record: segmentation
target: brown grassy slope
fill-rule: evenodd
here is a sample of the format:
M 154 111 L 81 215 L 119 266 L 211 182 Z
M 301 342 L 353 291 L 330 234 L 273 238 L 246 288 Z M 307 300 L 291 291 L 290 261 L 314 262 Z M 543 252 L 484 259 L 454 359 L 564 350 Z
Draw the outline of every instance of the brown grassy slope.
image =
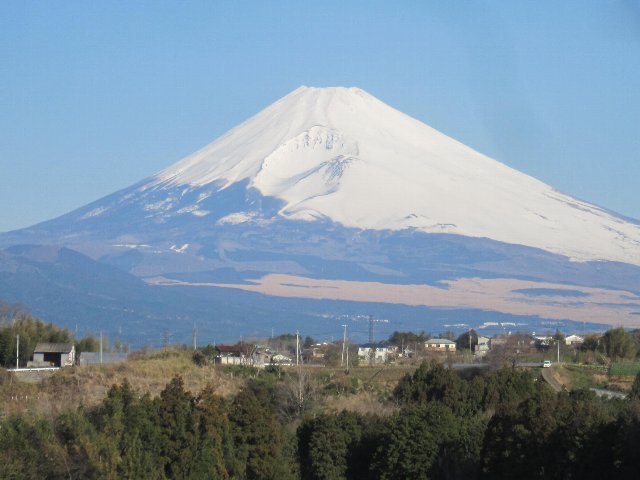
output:
M 199 367 L 192 362 L 190 350 L 171 349 L 147 355 L 141 355 L 137 358 L 120 364 L 73 367 L 62 369 L 53 374 L 34 382 L 28 377 L 34 374 L 18 374 L 23 378 L 17 379 L 13 374 L 0 382 L 0 412 L 4 414 L 19 413 L 29 413 L 54 416 L 61 412 L 81 406 L 90 407 L 98 405 L 102 400 L 110 387 L 127 379 L 135 390 L 141 394 L 148 393 L 152 396 L 157 396 L 174 376 L 179 375 L 183 378 L 186 389 L 195 394 L 203 390 L 208 384 L 212 384 L 220 396 L 228 396 L 234 394 L 247 382 L 243 379 L 224 374 L 210 366 Z
M 209 366 L 198 366 L 192 362 L 192 351 L 185 349 L 167 349 L 146 354 L 135 354 L 134 358 L 124 363 L 65 368 L 52 374 L 23 373 L 7 375 L 0 379 L 0 414 L 27 413 L 36 415 L 55 416 L 60 413 L 80 406 L 93 407 L 101 402 L 112 385 L 121 383 L 126 379 L 140 395 L 147 393 L 154 397 L 160 393 L 174 376 L 179 375 L 183 378 L 186 389 L 194 394 L 201 392 L 207 385 L 212 384 L 219 395 L 226 397 L 234 395 L 247 383 L 249 377 L 259 377 L 267 374 L 261 369 L 249 369 L 241 370 Z M 313 411 L 339 411 L 344 409 L 364 413 L 389 413 L 395 410 L 393 403 L 389 401 L 392 391 L 403 376 L 414 371 L 417 365 L 393 365 L 352 368 L 348 373 L 344 368 L 319 368 L 304 366 L 301 371 L 294 367 L 282 367 L 280 388 L 285 391 L 289 385 L 294 395 L 300 372 L 309 383 L 314 406 Z

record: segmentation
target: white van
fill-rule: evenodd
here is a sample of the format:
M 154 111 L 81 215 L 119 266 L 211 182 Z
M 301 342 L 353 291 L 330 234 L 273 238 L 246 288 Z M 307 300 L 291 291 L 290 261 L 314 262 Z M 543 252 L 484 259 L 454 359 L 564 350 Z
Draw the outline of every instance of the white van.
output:
M 543 368 L 547 368 L 551 367 L 551 361 L 549 360 L 544 360 L 543 364 Z

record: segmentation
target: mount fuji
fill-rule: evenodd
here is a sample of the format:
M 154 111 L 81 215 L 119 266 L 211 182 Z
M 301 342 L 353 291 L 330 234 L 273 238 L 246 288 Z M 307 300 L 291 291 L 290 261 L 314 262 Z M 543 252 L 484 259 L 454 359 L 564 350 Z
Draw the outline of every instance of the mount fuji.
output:
M 464 312 L 467 325 L 473 311 L 518 317 L 633 326 L 640 323 L 640 222 L 558 192 L 546 184 L 479 153 L 356 88 L 318 88 L 300 87 L 195 153 L 145 180 L 58 218 L 24 229 L 0 235 L 0 245 L 43 244 L 65 247 L 143 279 L 150 288 L 208 291 L 243 291 L 273 297 L 416 306 Z

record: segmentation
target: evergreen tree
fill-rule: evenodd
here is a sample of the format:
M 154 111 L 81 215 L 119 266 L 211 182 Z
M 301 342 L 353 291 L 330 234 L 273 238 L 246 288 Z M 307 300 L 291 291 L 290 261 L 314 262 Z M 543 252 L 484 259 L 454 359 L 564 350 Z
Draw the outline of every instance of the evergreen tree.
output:
M 373 456 L 379 444 L 380 427 L 381 423 L 374 418 L 362 416 L 352 412 L 344 411 L 338 414 L 327 414 L 305 421 L 298 430 L 298 439 L 301 474 L 305 478 L 322 480 L 339 479 L 362 479 L 371 478 L 369 469 L 373 460 Z
M 101 456 L 101 444 L 104 438 L 99 436 L 94 427 L 90 422 L 82 409 L 75 411 L 65 412 L 55 419 L 55 433 L 58 441 L 66 450 L 68 458 L 67 465 L 69 477 L 86 479 L 97 478 L 104 478 L 106 473 L 111 470 L 110 466 L 104 465 Z
M 236 456 L 232 476 L 252 480 L 279 478 L 285 479 L 293 477 L 294 463 L 290 456 L 292 452 L 287 443 L 289 439 L 278 422 L 273 411 L 264 396 L 261 402 L 252 389 L 246 388 L 235 397 L 230 413 L 230 420 L 232 424 Z
M 209 452 L 208 456 L 211 462 L 212 478 L 224 479 L 229 478 L 228 470 L 233 468 L 234 464 L 234 449 L 230 423 L 228 419 L 228 411 L 227 406 L 223 399 L 215 395 L 213 387 L 210 384 L 200 395 L 197 400 L 197 408 L 200 413 L 200 434 L 207 438 L 205 447 Z
M 521 403 L 517 409 L 506 408 L 498 410 L 489 422 L 485 436 L 482 455 L 483 461 L 483 478 L 500 479 L 523 478 L 553 478 L 550 474 L 553 465 L 548 448 L 550 437 L 557 427 L 557 421 L 554 415 L 556 399 L 554 393 L 544 385 L 539 385 L 533 396 Z
M 155 402 L 147 395 L 139 398 L 126 379 L 120 386 L 115 385 L 111 387 L 102 403 L 95 420 L 98 430 L 102 432 L 107 440 L 101 456 L 106 465 L 116 465 L 105 477 L 131 479 L 141 478 L 156 479 L 165 478 L 164 465 L 161 459 L 161 449 L 160 432 Z
M 478 417 L 463 417 L 454 415 L 450 408 L 438 402 L 428 402 L 418 405 L 406 407 L 390 419 L 377 452 L 374 468 L 382 479 L 406 478 L 419 479 L 433 479 L 474 478 L 479 460 L 479 446 L 484 430 L 484 422 Z
M 24 415 L 10 417 L 0 422 L 0 479 L 29 479 L 33 478 L 54 479 L 70 478 L 71 474 L 68 467 L 69 461 L 65 448 L 57 441 L 52 424 L 49 420 L 41 418 L 29 418 Z
M 166 477 L 174 479 L 184 479 L 189 478 L 191 468 L 193 464 L 196 444 L 196 436 L 197 420 L 194 414 L 194 398 L 184 390 L 184 384 L 182 378 L 178 376 L 172 379 L 162 392 L 156 402 L 161 454 L 163 460 Z
M 626 331 L 623 327 L 613 329 L 609 330 L 602 336 L 601 344 L 607 356 L 613 360 L 630 359 L 635 358 L 636 352 L 636 346 L 632 335 Z

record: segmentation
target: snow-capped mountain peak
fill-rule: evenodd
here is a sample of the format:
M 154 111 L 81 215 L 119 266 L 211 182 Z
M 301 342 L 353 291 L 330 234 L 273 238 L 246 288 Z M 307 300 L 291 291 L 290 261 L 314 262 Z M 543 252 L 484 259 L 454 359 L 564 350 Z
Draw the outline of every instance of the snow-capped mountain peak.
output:
M 530 246 L 565 255 L 575 260 L 603 259 L 640 264 L 640 227 L 600 208 L 559 193 L 549 186 L 475 151 L 459 142 L 396 110 L 358 88 L 320 88 L 300 87 L 202 149 L 156 175 L 149 183 L 160 188 L 186 187 L 194 189 L 213 184 L 222 190 L 243 180 L 265 196 L 282 200 L 281 216 L 298 220 L 329 219 L 348 227 L 383 230 L 414 229 L 425 232 L 451 233 L 475 237 L 486 237 L 504 242 Z

